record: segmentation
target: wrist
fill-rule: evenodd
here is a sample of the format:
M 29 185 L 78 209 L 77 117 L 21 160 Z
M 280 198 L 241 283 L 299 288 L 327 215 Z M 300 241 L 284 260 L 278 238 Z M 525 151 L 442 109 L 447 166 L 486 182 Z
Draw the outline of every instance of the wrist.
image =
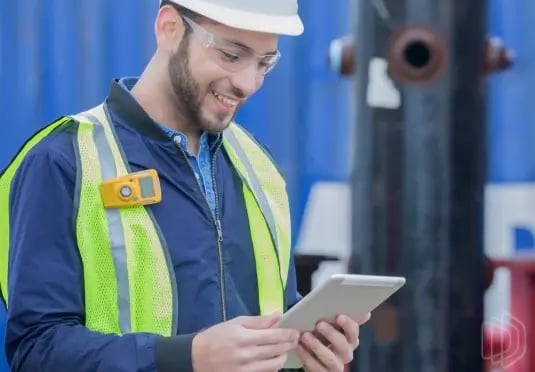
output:
M 207 356 L 205 355 L 204 336 L 202 332 L 195 335 L 192 341 L 191 355 L 193 371 L 196 372 L 204 372 L 206 369 L 205 365 Z

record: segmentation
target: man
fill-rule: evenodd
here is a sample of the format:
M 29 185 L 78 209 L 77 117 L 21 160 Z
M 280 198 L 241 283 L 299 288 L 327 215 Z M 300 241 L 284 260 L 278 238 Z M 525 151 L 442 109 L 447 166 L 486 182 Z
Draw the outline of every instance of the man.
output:
M 275 327 L 281 313 L 299 300 L 290 243 L 288 204 L 283 181 L 263 147 L 232 120 L 240 106 L 261 87 L 264 77 L 278 62 L 277 34 L 297 35 L 303 31 L 295 0 L 246 1 L 240 0 L 175 0 L 162 2 L 155 24 L 157 50 L 140 78 L 114 81 L 104 104 L 78 115 L 60 118 L 31 138 L 0 177 L 0 204 L 10 206 L 0 213 L 0 285 L 8 311 L 6 350 L 12 371 L 276 371 L 282 368 L 288 351 L 296 348 L 307 371 L 341 371 L 358 345 L 358 323 L 339 315 L 336 326 L 321 321 L 313 335 Z

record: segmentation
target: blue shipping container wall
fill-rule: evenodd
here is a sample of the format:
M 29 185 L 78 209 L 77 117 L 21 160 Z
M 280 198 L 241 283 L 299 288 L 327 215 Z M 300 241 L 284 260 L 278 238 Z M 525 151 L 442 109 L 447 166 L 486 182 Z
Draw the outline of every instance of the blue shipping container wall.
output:
M 43 125 L 63 114 L 74 113 L 97 104 L 105 97 L 112 77 L 139 74 L 154 50 L 153 22 L 157 11 L 158 0 L 129 1 L 81 0 L 76 1 L 54 0 L 28 0 L 24 1 L 0 0 L 0 101 L 2 116 L 0 124 L 0 169 L 5 166 L 25 139 Z M 349 158 L 348 153 L 349 141 L 351 81 L 336 76 L 329 71 L 326 60 L 330 40 L 350 32 L 350 0 L 339 0 L 332 2 L 313 0 L 300 0 L 300 10 L 305 26 L 305 33 L 298 38 L 282 37 L 280 43 L 282 58 L 278 68 L 268 76 L 263 87 L 239 113 L 237 120 L 269 146 L 287 179 L 290 196 L 295 240 L 311 184 L 319 180 L 345 180 L 348 176 Z M 6 369 L 0 357 L 0 372 Z
M 535 21 L 535 2 L 531 0 L 519 0 L 515 1 L 501 0 L 492 0 L 489 4 L 489 33 L 502 39 L 504 44 L 515 53 L 515 63 L 512 68 L 490 78 L 490 92 L 488 104 L 488 112 L 490 143 L 489 182 L 494 183 L 514 183 L 535 182 L 535 107 L 533 103 L 533 90 L 535 86 L 535 43 L 532 38 L 532 27 Z

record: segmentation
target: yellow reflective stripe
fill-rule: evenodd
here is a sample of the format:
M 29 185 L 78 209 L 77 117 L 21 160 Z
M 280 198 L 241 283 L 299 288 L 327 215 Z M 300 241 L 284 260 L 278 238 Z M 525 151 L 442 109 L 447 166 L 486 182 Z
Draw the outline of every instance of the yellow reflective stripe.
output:
M 256 268 L 260 315 L 268 315 L 275 312 L 284 313 L 285 296 L 283 284 L 280 275 L 278 260 L 276 256 L 276 252 L 272 243 L 272 238 L 265 219 L 256 199 L 248 187 L 244 185 L 243 190 L 253 245 Z
M 94 139 L 95 131 L 103 132 L 103 128 L 93 125 L 86 117 L 77 116 L 73 118 L 79 122 L 77 136 L 78 166 L 79 178 L 77 182 L 77 190 L 78 200 L 77 205 L 76 232 L 78 245 L 84 269 L 85 309 L 85 324 L 88 328 L 99 332 L 121 334 L 122 332 L 119 322 L 118 294 L 115 265 L 112 254 L 113 250 L 111 240 L 107 238 L 109 234 L 109 217 L 104 209 L 98 206 L 102 204 L 99 186 L 102 181 L 102 171 L 98 159 L 88 160 L 95 155 L 99 155 L 98 147 Z
M 177 297 L 172 268 L 163 246 L 165 242 L 161 238 L 156 225 L 148 211 L 142 206 L 118 209 L 105 209 L 100 198 L 96 206 L 104 212 L 108 221 L 113 220 L 110 226 L 115 226 L 113 230 L 93 232 L 93 236 L 111 239 L 111 257 L 117 274 L 115 278 L 107 276 L 105 280 L 116 281 L 115 308 L 119 305 L 118 314 L 114 312 L 122 333 L 133 332 L 149 332 L 169 336 L 176 333 L 177 311 Z M 101 158 L 103 151 L 97 146 L 97 153 L 104 171 L 105 166 L 113 168 L 113 177 L 126 175 L 128 171 L 104 107 L 102 105 L 85 114 L 96 128 L 103 128 L 107 150 L 112 159 L 107 161 Z M 98 304 L 100 297 L 93 297 L 87 300 Z M 108 311 L 106 307 L 100 307 L 97 312 L 102 314 Z M 94 157 L 87 157 L 87 163 L 96 163 Z M 88 271 L 94 270 L 92 264 L 88 262 Z M 110 257 L 110 250 L 100 253 Z M 95 273 L 96 278 L 104 273 Z M 85 220 L 86 225 L 92 221 Z M 99 186 L 101 182 L 93 184 Z
M 285 296 L 284 291 L 287 279 L 290 255 L 289 230 L 289 212 L 284 181 L 269 158 L 264 152 L 259 145 L 237 126 L 233 124 L 224 134 L 224 144 L 231 160 L 244 181 L 244 193 L 253 243 L 256 264 L 259 299 L 261 314 L 266 314 L 275 311 L 284 311 Z M 254 169 L 251 162 L 255 164 Z
M 91 287 L 86 292 L 86 312 L 90 314 L 87 318 L 88 327 L 101 331 L 110 324 L 114 324 L 112 328 L 107 330 L 114 333 L 123 334 L 131 332 L 130 307 L 130 295 L 128 283 L 128 276 L 123 228 L 118 210 L 98 208 L 100 201 L 100 191 L 98 187 L 103 180 L 117 177 L 117 170 L 114 158 L 107 140 L 104 126 L 91 114 L 75 116 L 80 125 L 78 135 L 78 147 L 81 155 L 97 154 L 98 160 L 85 161 L 81 159 L 82 176 L 80 181 L 83 188 L 79 194 L 79 216 L 85 216 L 77 219 L 78 229 L 78 238 L 82 259 L 87 266 L 98 265 L 100 269 L 106 269 L 93 277 L 87 277 L 86 282 Z M 114 285 L 107 289 L 106 297 L 106 305 L 101 308 L 110 308 L 112 314 L 104 316 L 92 309 L 93 305 L 98 308 L 103 305 L 95 303 L 91 300 L 97 293 L 94 287 L 105 286 L 108 281 Z M 101 224 L 87 223 L 86 216 L 90 216 L 91 221 L 106 221 Z M 105 245 L 105 251 L 100 251 L 91 247 Z M 83 270 L 89 275 L 93 275 L 92 270 Z M 111 261 L 110 255 L 102 252 L 111 252 Z M 86 232 L 90 232 L 90 236 L 86 236 Z M 102 239 L 105 235 L 110 239 Z M 97 318 L 94 324 L 93 317 Z M 100 263 L 94 262 L 99 259 Z M 98 282 L 103 279 L 103 283 Z
M 257 200 L 263 213 L 272 236 L 272 239 L 275 245 L 277 252 L 280 250 L 276 229 L 276 225 L 273 216 L 271 207 L 256 175 L 252 165 L 232 130 L 225 133 L 226 138 L 233 148 L 235 153 L 247 175 L 247 181 Z
M 253 171 L 268 202 L 271 213 L 275 223 L 276 235 L 281 275 L 284 285 L 286 285 L 289 268 L 291 249 L 291 225 L 289 203 L 286 188 L 286 184 L 272 160 L 270 156 L 266 154 L 262 146 L 257 143 L 254 138 L 241 127 L 233 123 L 225 133 L 228 138 L 228 131 L 232 132 L 242 147 L 247 158 L 254 161 Z
M 132 330 L 137 332 L 142 331 L 156 333 L 167 336 L 174 335 L 177 319 L 177 300 L 173 268 L 166 258 L 162 240 L 156 229 L 155 224 L 143 206 L 128 208 L 120 208 L 120 215 L 124 230 L 130 297 L 130 303 Z M 116 164 L 118 176 L 126 175 L 128 171 L 124 162 L 117 142 L 112 131 L 110 123 L 102 105 L 95 112 L 95 116 L 105 125 L 107 138 Z
M 22 148 L 0 177 L 0 206 L 3 206 L 0 209 L 0 284 L 1 294 L 7 305 L 9 300 L 8 285 L 8 271 L 9 249 L 10 230 L 9 211 L 9 204 L 11 184 L 17 170 L 25 157 L 32 148 L 44 138 L 57 128 L 70 120 L 68 117 L 63 117 L 45 127 L 34 135 Z

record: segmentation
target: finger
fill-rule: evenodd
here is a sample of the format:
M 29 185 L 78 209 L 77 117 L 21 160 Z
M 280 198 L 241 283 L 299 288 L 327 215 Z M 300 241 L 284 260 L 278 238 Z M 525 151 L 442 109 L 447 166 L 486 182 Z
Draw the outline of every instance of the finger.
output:
M 335 354 L 334 350 L 329 349 L 328 347 L 324 345 L 312 334 L 307 332 L 303 335 L 302 340 L 303 344 L 307 347 L 320 365 L 324 366 L 327 370 L 332 371 L 338 371 L 342 369 L 344 362 Z
M 351 345 L 352 349 L 356 348 L 358 340 L 359 332 L 359 324 L 346 316 L 342 315 L 337 317 L 336 322 L 338 324 L 346 338 L 348 343 Z
M 271 327 L 275 324 L 280 321 L 281 315 L 279 314 L 271 314 L 273 315 L 259 316 L 243 316 L 232 319 L 230 322 L 238 324 L 248 329 L 267 329 Z
M 348 340 L 347 336 L 341 331 L 336 329 L 330 324 L 326 322 L 321 322 L 316 327 L 317 331 L 323 335 L 329 342 L 334 353 L 340 359 L 341 363 L 348 363 L 352 360 L 353 356 L 353 345 Z M 350 337 L 354 337 L 352 334 Z
M 358 324 L 361 325 L 362 325 L 368 322 L 371 318 L 371 312 L 368 312 L 363 318 L 358 321 Z
M 243 346 L 254 345 L 270 345 L 286 343 L 288 342 L 293 343 L 297 343 L 299 336 L 299 332 L 291 329 L 276 328 L 274 329 L 252 330 L 245 330 L 243 342 Z
M 312 333 L 320 342 L 326 346 L 329 346 L 330 344 L 329 340 L 326 339 L 321 333 L 316 330 L 315 329 Z
M 294 342 L 287 342 L 278 344 L 268 345 L 262 345 L 250 348 L 248 355 L 247 361 L 262 360 L 267 359 L 271 359 L 287 353 L 292 350 L 296 348 L 298 343 L 297 340 Z
M 303 365 L 304 369 L 308 372 L 327 372 L 327 370 L 316 358 L 313 354 L 302 345 L 298 344 L 296 351 Z
M 269 372 L 278 371 L 282 369 L 287 359 L 287 354 L 285 353 L 270 359 L 258 360 L 248 364 L 244 368 L 244 370 L 247 371 Z

